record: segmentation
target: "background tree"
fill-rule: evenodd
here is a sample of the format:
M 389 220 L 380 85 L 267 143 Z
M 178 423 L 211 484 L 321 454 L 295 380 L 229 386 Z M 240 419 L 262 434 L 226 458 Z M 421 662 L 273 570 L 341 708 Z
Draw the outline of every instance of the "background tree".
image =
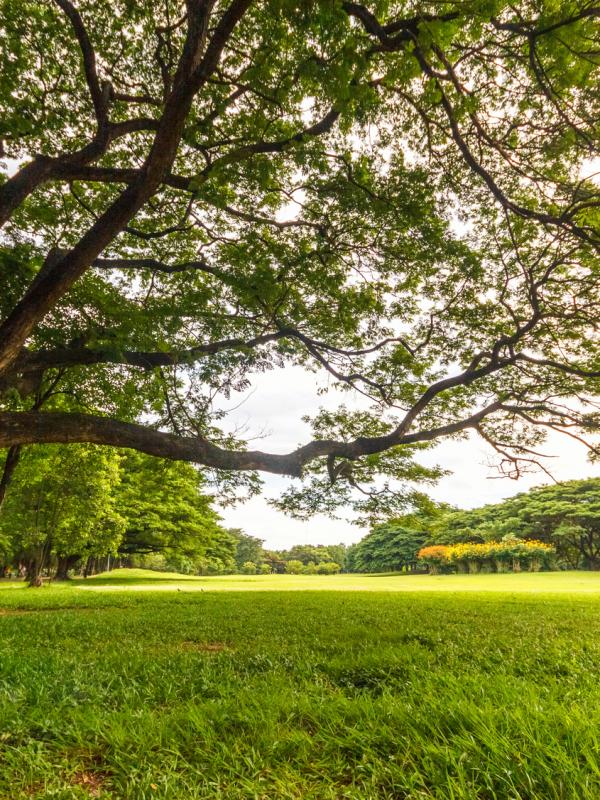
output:
M 114 492 L 120 481 L 119 456 L 115 451 L 91 445 L 81 445 L 71 448 L 50 445 L 25 449 L 0 513 L 0 527 L 5 537 L 11 540 L 13 561 L 26 563 L 27 577 L 32 584 L 38 582 L 41 571 L 50 564 L 53 558 L 57 559 L 57 577 L 65 578 L 70 567 L 84 557 L 105 555 L 116 551 L 120 544 L 125 522 L 117 510 Z
M 285 560 L 278 551 L 264 550 L 264 562 L 269 568 L 271 573 L 278 574 L 283 574 L 286 570 L 286 562 Z
M 130 450 L 124 457 L 122 464 L 122 479 L 115 498 L 120 514 L 127 520 L 118 553 L 125 558 L 140 554 L 161 553 L 168 560 L 180 556 L 197 560 L 205 556 L 216 562 L 221 559 L 215 552 L 207 556 L 208 548 L 216 546 L 215 539 L 222 538 L 227 540 L 227 563 L 230 559 L 232 546 L 231 539 L 220 527 L 218 514 L 212 508 L 213 498 L 203 493 L 204 481 L 199 472 L 189 464 L 148 457 Z
M 547 430 L 563 430 L 594 447 L 600 366 L 595 328 L 600 297 L 597 277 L 598 193 L 588 165 L 598 151 L 598 7 L 579 0 L 555 0 L 357 3 L 340 0 L 244 0 L 137 2 L 126 0 L 8 0 L 0 6 L 0 134 L 5 165 L 0 192 L 0 447 L 8 448 L 7 476 L 22 444 L 87 442 L 133 448 L 151 455 L 195 462 L 215 471 L 223 496 L 256 490 L 255 470 L 303 478 L 280 497 L 279 505 L 299 517 L 352 502 L 371 521 L 405 511 L 419 482 L 435 480 L 441 471 L 418 465 L 419 450 L 442 438 L 477 431 L 498 453 L 500 471 L 514 477 L 539 460 L 538 445 Z M 286 454 L 252 451 L 221 424 L 224 395 L 247 388 L 255 373 L 292 365 L 321 372 L 334 388 L 353 392 L 364 408 L 317 412 L 311 441 Z
M 240 529 L 233 529 L 231 528 L 226 530 L 235 540 L 236 544 L 235 559 L 236 567 L 241 570 L 243 566 L 246 562 L 252 562 L 256 566 L 261 566 L 264 556 L 263 544 L 264 540 L 258 538 L 247 534 Z
M 227 530 L 219 528 L 214 536 L 211 537 L 206 546 L 203 555 L 195 560 L 198 572 L 201 574 L 230 574 L 236 571 L 235 557 L 236 547 L 236 540 Z
M 322 562 L 316 566 L 316 570 L 317 574 L 331 575 L 339 573 L 341 570 L 341 565 L 332 561 L 327 562 Z
M 351 549 L 350 568 L 352 572 L 381 572 L 411 570 L 415 568 L 417 561 L 417 553 L 428 540 L 428 533 L 402 524 L 401 520 L 393 520 L 388 523 L 378 525 L 364 538 Z
M 285 563 L 285 572 L 289 574 L 301 574 L 304 570 L 304 565 L 301 561 L 292 559 Z
M 393 518 L 384 523 L 375 526 L 368 535 L 350 548 L 347 560 L 348 570 L 354 572 L 378 572 L 412 570 L 416 568 L 418 551 L 431 540 L 434 531 L 439 532 L 441 521 L 447 518 L 449 507 L 445 504 L 438 504 L 423 495 L 418 498 L 418 505 L 412 513 Z

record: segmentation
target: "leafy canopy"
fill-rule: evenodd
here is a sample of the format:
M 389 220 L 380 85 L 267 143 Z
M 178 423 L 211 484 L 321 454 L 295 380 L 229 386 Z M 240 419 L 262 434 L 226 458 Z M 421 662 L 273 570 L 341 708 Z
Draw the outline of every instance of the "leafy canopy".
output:
M 85 442 L 126 447 L 206 466 L 226 497 L 257 489 L 256 470 L 304 478 L 283 495 L 279 505 L 299 516 L 353 502 L 369 519 L 396 512 L 415 500 L 414 484 L 435 479 L 441 472 L 418 465 L 419 451 L 439 439 L 475 430 L 497 450 L 501 471 L 514 477 L 538 460 L 538 444 L 548 430 L 565 430 L 593 446 L 600 361 L 597 343 L 599 207 L 597 183 L 589 177 L 598 148 L 598 8 L 583 0 L 470 0 L 466 2 L 239 0 L 160 0 L 4 0 L 0 7 L 0 135 L 5 160 L 0 198 L 0 448 L 33 443 Z M 313 371 L 348 396 L 348 404 L 314 415 L 312 441 L 285 455 L 252 450 L 223 423 L 223 398 L 245 390 L 259 372 L 295 366 Z

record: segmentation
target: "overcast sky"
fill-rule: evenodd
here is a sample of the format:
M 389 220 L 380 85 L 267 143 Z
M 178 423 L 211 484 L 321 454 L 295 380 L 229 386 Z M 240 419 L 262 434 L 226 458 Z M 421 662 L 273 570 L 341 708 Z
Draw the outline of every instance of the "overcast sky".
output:
M 317 396 L 317 390 L 323 379 L 296 367 L 261 374 L 254 382 L 254 389 L 245 395 L 241 405 L 239 395 L 231 398 L 231 407 L 238 406 L 231 414 L 230 424 L 245 427 L 245 437 L 261 436 L 250 443 L 251 448 L 284 453 L 311 439 L 310 427 L 300 420 L 304 414 L 313 414 L 320 406 L 335 407 L 340 398 L 339 393 Z M 474 434 L 469 441 L 446 441 L 419 457 L 423 463 L 440 465 L 453 473 L 428 490 L 434 499 L 467 508 L 497 501 L 533 486 L 552 482 L 543 472 L 529 475 L 518 481 L 494 478 L 494 452 Z M 301 522 L 290 518 L 268 505 L 266 498 L 275 496 L 289 484 L 288 479 L 264 475 L 264 494 L 234 508 L 223 509 L 221 513 L 227 526 L 238 527 L 265 540 L 265 547 L 282 550 L 296 543 L 352 543 L 363 537 L 367 531 L 344 520 L 335 520 L 319 515 L 308 522 Z M 600 476 L 600 465 L 589 464 L 585 447 L 565 436 L 557 434 L 545 444 L 543 452 L 554 455 L 545 462 L 555 478 L 561 480 Z M 341 398 L 349 406 L 349 394 Z

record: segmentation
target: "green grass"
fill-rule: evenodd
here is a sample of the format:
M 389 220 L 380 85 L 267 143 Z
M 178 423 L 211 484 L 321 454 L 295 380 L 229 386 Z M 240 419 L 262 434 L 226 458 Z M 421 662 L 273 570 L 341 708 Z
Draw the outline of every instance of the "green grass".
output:
M 583 572 L 499 574 L 445 575 L 432 576 L 428 575 L 372 574 L 367 575 L 347 574 L 332 576 L 306 575 L 234 575 L 201 578 L 172 573 L 163 573 L 137 569 L 120 569 L 75 582 L 77 586 L 87 589 L 106 589 L 131 588 L 136 590 L 203 591 L 399 591 L 477 591 L 575 593 L 589 592 L 600 595 L 600 573 Z
M 600 576 L 577 573 L 525 575 L 413 577 L 385 576 L 259 576 L 186 580 L 173 576 L 120 573 L 111 592 L 106 576 L 75 585 L 29 590 L 0 583 L 0 798 L 129 798 L 255 800 L 391 800 L 431 798 L 442 800 L 598 800 L 600 796 Z M 137 591 L 150 583 L 154 588 L 173 587 L 182 591 Z

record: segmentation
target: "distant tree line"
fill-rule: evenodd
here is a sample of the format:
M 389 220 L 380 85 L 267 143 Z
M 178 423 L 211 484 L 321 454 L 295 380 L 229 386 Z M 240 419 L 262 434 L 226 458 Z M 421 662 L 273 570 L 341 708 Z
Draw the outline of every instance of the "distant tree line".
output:
M 237 546 L 235 558 L 237 571 L 247 574 L 263 574 L 282 573 L 293 574 L 334 574 L 345 570 L 348 547 L 344 544 L 324 545 L 298 544 L 287 550 L 271 550 L 263 548 L 264 540 L 247 534 L 239 529 L 229 529 L 229 533 L 236 538 Z
M 533 568 L 540 564 L 563 569 L 600 569 L 600 478 L 564 482 L 532 489 L 496 504 L 491 504 L 470 510 L 457 510 L 445 505 L 429 505 L 423 509 L 376 526 L 361 541 L 349 548 L 346 559 L 346 570 L 353 572 L 415 571 L 428 567 L 435 570 L 450 566 L 457 569 L 477 568 L 478 559 L 492 565 L 501 560 L 491 556 L 481 557 L 486 548 L 463 550 L 459 553 L 473 552 L 470 561 L 455 551 L 450 552 L 446 547 L 461 544 L 494 544 L 495 551 L 511 548 L 521 548 L 524 554 L 522 561 Z M 544 559 L 526 559 L 535 541 L 546 546 Z M 419 552 L 425 550 L 426 558 L 419 558 Z
M 202 473 L 189 464 L 88 444 L 68 446 L 48 445 L 22 449 L 0 511 L 0 575 L 21 575 L 36 586 L 46 577 L 65 579 L 74 573 L 86 576 L 120 565 L 193 574 L 333 574 L 340 572 L 434 571 L 520 568 L 600 569 L 600 479 L 578 480 L 540 487 L 498 503 L 463 511 L 422 498 L 416 511 L 375 526 L 362 540 L 353 546 L 298 544 L 284 551 L 264 548 L 264 540 L 238 529 L 224 529 Z M 534 542 L 541 545 L 540 557 L 532 557 Z

